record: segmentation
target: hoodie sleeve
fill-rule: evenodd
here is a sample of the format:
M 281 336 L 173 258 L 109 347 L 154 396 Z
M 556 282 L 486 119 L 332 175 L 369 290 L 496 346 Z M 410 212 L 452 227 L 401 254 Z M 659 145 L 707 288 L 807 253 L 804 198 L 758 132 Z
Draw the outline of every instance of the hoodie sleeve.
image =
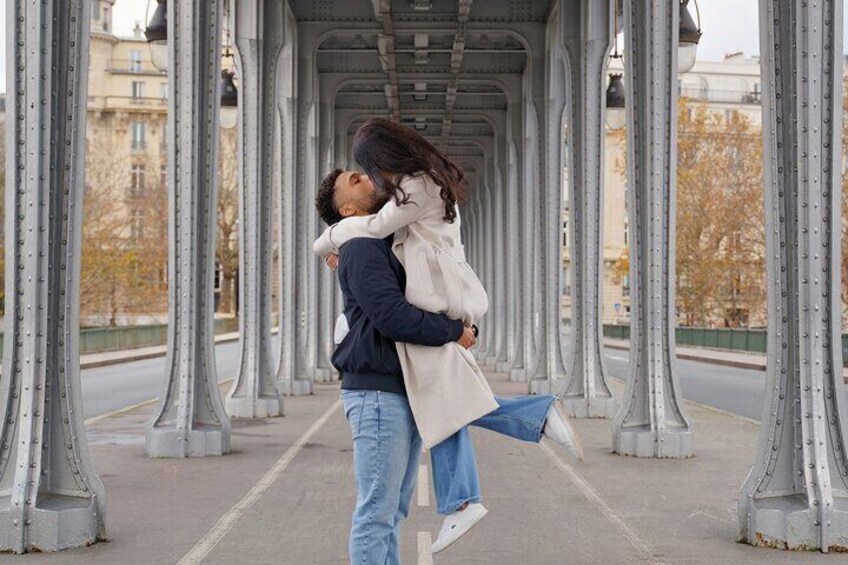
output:
M 409 198 L 405 204 L 398 205 L 393 198 L 387 202 L 378 213 L 367 216 L 355 216 L 346 218 L 326 229 L 313 246 L 314 253 L 322 258 L 332 253 L 338 253 L 338 249 L 353 238 L 367 238 L 384 239 L 398 230 L 418 220 L 430 207 L 433 196 L 426 191 L 426 181 L 423 175 L 413 177 L 407 177 L 401 182 L 401 187 Z
M 339 266 L 340 276 L 343 272 L 351 294 L 366 316 L 383 336 L 394 341 L 431 346 L 439 346 L 458 340 L 465 330 L 462 321 L 453 320 L 442 314 L 436 314 L 424 311 L 410 304 L 406 299 L 388 255 L 391 251 L 381 239 L 357 238 L 346 244 L 341 253 Z

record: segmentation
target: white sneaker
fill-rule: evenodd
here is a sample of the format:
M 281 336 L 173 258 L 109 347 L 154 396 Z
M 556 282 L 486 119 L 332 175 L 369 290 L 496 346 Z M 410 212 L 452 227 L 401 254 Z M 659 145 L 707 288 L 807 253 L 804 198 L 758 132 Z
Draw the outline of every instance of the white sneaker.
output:
M 437 540 L 431 547 L 431 552 L 434 554 L 444 550 L 473 528 L 489 511 L 480 503 L 469 503 L 464 510 L 454 512 L 446 516 Z
M 556 399 L 549 409 L 546 416 L 546 423 L 543 435 L 566 449 L 570 456 L 577 460 L 583 460 L 583 449 L 579 437 L 574 429 L 570 424 L 559 399 Z

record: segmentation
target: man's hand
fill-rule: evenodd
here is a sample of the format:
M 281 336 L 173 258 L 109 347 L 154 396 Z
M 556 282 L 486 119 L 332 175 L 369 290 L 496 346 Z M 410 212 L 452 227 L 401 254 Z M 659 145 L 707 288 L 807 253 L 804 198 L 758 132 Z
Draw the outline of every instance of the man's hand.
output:
M 477 340 L 471 327 L 466 326 L 463 331 L 463 333 L 457 341 L 463 348 L 469 349 L 475 345 Z
M 336 253 L 331 253 L 325 257 L 325 262 L 330 269 L 335 270 L 338 268 L 339 257 Z

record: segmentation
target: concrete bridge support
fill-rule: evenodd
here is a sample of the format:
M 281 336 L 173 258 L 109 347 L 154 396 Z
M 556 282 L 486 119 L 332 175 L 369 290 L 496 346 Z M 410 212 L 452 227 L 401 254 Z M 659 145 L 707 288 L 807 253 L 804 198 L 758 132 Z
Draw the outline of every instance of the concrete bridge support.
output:
M 79 356 L 79 294 L 87 91 L 90 4 L 85 0 L 55 0 L 40 2 L 9 0 L 7 10 L 9 28 L 7 89 L 6 274 L 4 371 L 0 384 L 0 402 L 3 407 L 0 435 L 0 552 L 52 551 L 87 545 L 104 538 L 105 495 L 103 485 L 92 467 L 87 450 L 80 393 Z
M 168 142 L 169 232 L 169 315 L 167 377 L 156 415 L 147 431 L 146 452 L 150 457 L 178 457 L 220 455 L 230 451 L 230 424 L 219 395 L 213 340 L 213 281 L 215 261 L 214 245 L 216 229 L 220 86 L 220 53 L 222 10 L 221 0 L 202 2 L 190 0 L 172 0 L 168 5 L 168 42 L 171 78 L 169 82 Z
M 765 156 L 765 193 L 768 313 L 768 355 L 766 399 L 755 463 L 742 488 L 738 504 L 739 538 L 751 544 L 790 549 L 848 550 L 848 462 L 844 432 L 845 388 L 842 377 L 841 330 L 841 252 L 842 2 L 838 0 L 799 1 L 760 0 Z
M 622 405 L 613 423 L 613 450 L 619 454 L 643 457 L 674 458 L 691 456 L 693 448 L 691 427 L 680 398 L 675 366 L 675 223 L 677 80 L 677 63 L 679 4 L 677 0 L 624 0 L 624 25 L 626 56 L 628 169 L 627 173 L 629 218 L 631 227 L 630 278 L 632 282 L 630 359 L 627 384 Z

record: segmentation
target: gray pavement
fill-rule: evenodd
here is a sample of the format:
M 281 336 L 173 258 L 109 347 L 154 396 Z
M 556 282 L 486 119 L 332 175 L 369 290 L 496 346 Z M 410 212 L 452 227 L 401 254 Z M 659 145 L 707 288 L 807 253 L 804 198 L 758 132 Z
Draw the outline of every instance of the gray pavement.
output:
M 558 452 L 504 438 L 485 430 L 473 430 L 488 517 L 462 541 L 431 561 L 419 549 L 419 538 L 425 542 L 438 531 L 440 520 L 433 508 L 432 488 L 421 483 L 401 539 L 404 563 L 524 565 L 673 563 L 677 564 L 770 564 L 842 562 L 843 556 L 758 549 L 736 543 L 735 499 L 752 460 L 758 427 L 747 420 L 688 405 L 696 433 L 696 456 L 687 460 L 643 460 L 610 454 L 610 420 L 576 420 L 588 454 L 585 463 L 570 465 Z M 94 465 L 107 487 L 109 542 L 56 554 L 0 556 L 0 563 L 77 564 L 144 564 L 177 563 L 197 547 L 204 564 L 345 564 L 347 536 L 354 499 L 350 433 L 338 404 L 338 384 L 318 384 L 314 396 L 287 398 L 285 418 L 234 422 L 233 454 L 219 458 L 179 460 L 149 459 L 143 455 L 143 432 L 153 407 L 149 406 L 97 422 L 88 431 Z M 489 375 L 496 393 L 507 396 L 523 393 L 524 384 L 507 382 L 498 374 Z M 614 380 L 614 390 L 620 395 L 622 386 Z

